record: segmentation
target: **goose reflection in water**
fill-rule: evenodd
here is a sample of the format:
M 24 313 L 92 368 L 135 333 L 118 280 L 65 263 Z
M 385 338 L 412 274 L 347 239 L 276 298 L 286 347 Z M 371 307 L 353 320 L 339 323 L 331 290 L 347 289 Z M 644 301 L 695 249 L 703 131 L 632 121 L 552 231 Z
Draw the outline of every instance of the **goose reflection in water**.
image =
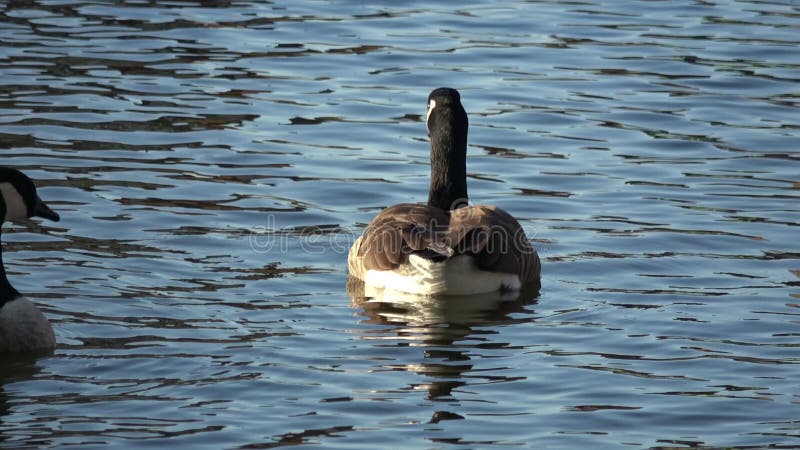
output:
M 537 287 L 511 292 L 496 292 L 473 295 L 418 295 L 372 287 L 353 277 L 348 277 L 347 290 L 352 307 L 361 309 L 366 319 L 364 323 L 376 326 L 362 331 L 362 339 L 385 342 L 393 340 L 397 341 L 396 346 L 423 347 L 421 361 L 390 365 L 381 365 L 383 369 L 413 372 L 431 379 L 422 384 L 414 385 L 414 389 L 425 389 L 429 400 L 451 399 L 453 390 L 467 384 L 467 374 L 475 368 L 470 356 L 481 348 L 500 348 L 509 345 L 504 342 L 491 342 L 489 336 L 500 337 L 496 332 L 479 330 L 480 327 L 494 327 L 532 321 L 534 317 L 528 307 L 535 303 L 539 293 Z M 472 374 L 468 376 L 471 383 L 481 379 L 497 380 L 509 377 L 497 375 L 493 370 L 481 370 L 479 374 Z M 525 313 L 524 317 L 512 318 L 513 313 Z
M 11 394 L 7 391 L 7 386 L 17 382 L 23 382 L 31 380 L 37 377 L 42 370 L 39 361 L 42 355 L 34 351 L 34 353 L 7 353 L 0 355 L 0 398 L 0 433 L 0 448 L 4 448 L 3 444 L 6 437 L 4 434 L 13 433 L 14 429 L 11 425 L 15 422 L 7 423 L 6 417 L 13 413 L 14 408 L 18 409 L 23 407 L 27 404 L 35 404 L 38 399 L 34 397 L 29 399 L 27 403 L 19 401 L 11 402 L 15 395 Z

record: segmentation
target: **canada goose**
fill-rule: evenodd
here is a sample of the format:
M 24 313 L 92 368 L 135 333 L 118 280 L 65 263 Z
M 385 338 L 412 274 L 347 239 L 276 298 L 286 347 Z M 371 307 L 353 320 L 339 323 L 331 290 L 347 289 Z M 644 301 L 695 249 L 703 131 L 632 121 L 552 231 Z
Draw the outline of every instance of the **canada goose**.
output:
M 518 222 L 508 213 L 494 206 L 468 206 L 466 167 L 468 120 L 457 90 L 450 88 L 437 88 L 429 94 L 426 122 L 431 144 L 431 179 L 427 204 L 400 204 L 389 207 L 378 213 L 350 249 L 348 261 L 349 274 L 372 286 L 416 294 L 445 294 L 460 295 L 519 289 L 523 286 L 540 282 L 540 260 Z
M 0 353 L 11 353 L 53 349 L 55 345 L 55 336 L 51 325 L 42 313 L 32 302 L 21 295 L 8 281 L 2 261 L 2 248 L 0 248 Z M 50 209 L 37 195 L 35 186 L 31 179 L 18 170 L 0 166 L 0 215 L 2 222 L 22 220 L 35 216 L 57 221 L 60 219 L 59 215 Z

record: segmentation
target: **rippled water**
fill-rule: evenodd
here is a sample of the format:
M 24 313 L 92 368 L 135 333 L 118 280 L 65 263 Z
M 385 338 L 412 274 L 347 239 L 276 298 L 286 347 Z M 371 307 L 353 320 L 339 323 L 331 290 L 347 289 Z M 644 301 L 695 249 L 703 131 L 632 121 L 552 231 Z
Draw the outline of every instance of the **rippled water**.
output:
M 14 285 L 38 303 L 53 322 L 60 345 L 52 357 L 3 359 L 0 368 L 0 448 L 270 448 L 299 445 L 332 448 L 628 448 L 800 446 L 800 205 L 800 83 L 800 8 L 795 1 L 666 1 L 406 2 L 404 6 L 339 2 L 11 0 L 0 4 L 0 144 L 3 164 L 21 168 L 38 181 L 40 193 L 63 217 L 59 223 L 4 226 L 5 264 Z M 390 304 L 364 302 L 359 286 L 346 283 L 346 248 L 379 208 L 402 201 L 425 200 L 428 174 L 424 113 L 428 90 L 443 85 L 459 88 L 471 118 L 468 170 L 473 201 L 500 205 L 518 217 L 544 258 L 542 290 L 510 301 L 480 299 Z

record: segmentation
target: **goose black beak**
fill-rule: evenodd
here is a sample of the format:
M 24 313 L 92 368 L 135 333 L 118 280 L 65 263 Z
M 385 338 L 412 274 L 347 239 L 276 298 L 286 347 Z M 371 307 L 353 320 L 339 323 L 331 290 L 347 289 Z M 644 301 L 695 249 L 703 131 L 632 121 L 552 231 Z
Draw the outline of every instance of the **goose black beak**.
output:
M 37 195 L 36 202 L 34 207 L 33 216 L 39 217 L 51 220 L 57 223 L 60 219 L 60 216 L 46 205 Z

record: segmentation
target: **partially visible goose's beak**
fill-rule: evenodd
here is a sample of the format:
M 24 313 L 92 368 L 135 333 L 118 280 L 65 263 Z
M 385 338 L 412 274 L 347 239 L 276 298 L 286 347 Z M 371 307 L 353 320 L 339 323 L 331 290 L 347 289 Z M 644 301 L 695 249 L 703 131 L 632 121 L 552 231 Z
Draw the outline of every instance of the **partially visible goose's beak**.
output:
M 37 196 L 36 203 L 34 207 L 33 216 L 39 217 L 51 220 L 57 223 L 60 219 L 60 215 L 52 210 Z

